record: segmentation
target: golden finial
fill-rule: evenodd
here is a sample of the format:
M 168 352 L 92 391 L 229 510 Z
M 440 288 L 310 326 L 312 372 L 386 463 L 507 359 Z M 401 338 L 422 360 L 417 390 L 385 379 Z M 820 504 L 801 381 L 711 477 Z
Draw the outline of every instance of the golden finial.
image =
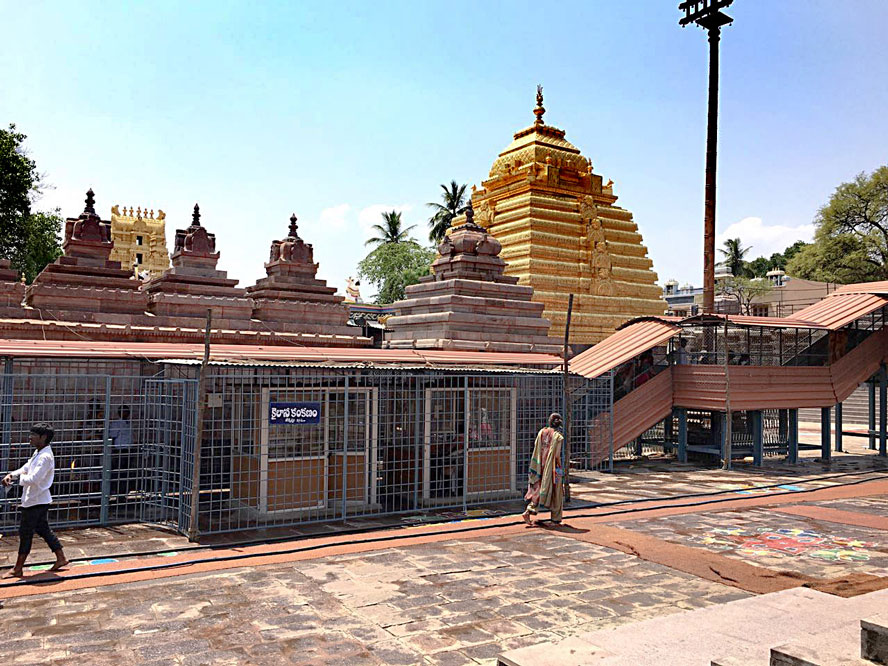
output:
M 541 85 L 538 85 L 537 88 L 536 101 L 537 105 L 533 112 L 536 116 L 535 125 L 539 126 L 544 124 L 543 121 L 543 116 L 545 112 L 545 108 L 543 106 L 543 89 Z
M 130 207 L 129 210 L 129 217 L 133 217 L 134 213 L 134 211 L 133 207 Z
M 154 219 L 154 213 L 153 209 L 151 209 L 150 214 L 150 218 L 153 219 Z
M 26 277 L 24 272 L 22 272 L 21 277 L 21 282 L 22 284 L 26 284 Z
M 142 214 L 141 207 L 138 207 L 136 211 L 137 218 L 140 219 L 142 218 Z

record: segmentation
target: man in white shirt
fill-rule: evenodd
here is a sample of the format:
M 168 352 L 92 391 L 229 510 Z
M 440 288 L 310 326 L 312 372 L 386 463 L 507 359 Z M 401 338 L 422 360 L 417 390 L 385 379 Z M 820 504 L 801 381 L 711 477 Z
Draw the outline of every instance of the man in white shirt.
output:
M 68 564 L 60 542 L 48 524 L 47 513 L 52 500 L 49 490 L 53 482 L 55 465 L 53 453 L 50 446 L 54 433 L 53 427 L 45 423 L 37 423 L 30 428 L 30 443 L 37 449 L 24 466 L 6 475 L 1 482 L 8 487 L 17 481 L 23 487 L 18 557 L 14 567 L 7 575 L 14 577 L 22 577 L 24 564 L 30 552 L 34 533 L 40 534 L 57 558 L 51 570 L 59 570 Z
M 112 492 L 115 496 L 128 495 L 129 491 L 138 486 L 139 462 L 138 450 L 133 447 L 133 436 L 130 409 L 128 405 L 121 405 L 118 409 L 118 418 L 111 422 L 109 428 L 109 435 L 112 441 Z

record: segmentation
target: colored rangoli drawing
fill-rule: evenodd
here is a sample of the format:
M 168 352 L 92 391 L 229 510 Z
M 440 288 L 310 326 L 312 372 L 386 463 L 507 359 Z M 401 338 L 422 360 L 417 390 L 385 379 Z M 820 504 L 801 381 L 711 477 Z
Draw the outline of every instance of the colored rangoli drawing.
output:
M 844 537 L 833 537 L 806 530 L 794 528 L 785 528 L 774 530 L 764 529 L 760 532 L 750 531 L 739 528 L 717 528 L 698 536 L 692 537 L 695 541 L 714 550 L 725 551 L 734 550 L 739 554 L 756 557 L 791 556 L 804 556 L 828 562 L 844 562 L 869 561 L 871 556 L 867 549 L 879 547 L 877 543 Z
M 773 486 L 754 486 L 734 491 L 736 494 L 753 495 L 763 495 L 779 493 L 796 492 L 803 490 L 801 487 L 793 485 L 785 485 Z
M 782 532 L 790 532 L 794 530 L 779 530 L 775 532 L 764 532 L 753 538 L 741 543 L 740 552 L 752 552 L 756 554 L 767 553 L 775 551 L 782 554 L 799 555 L 808 551 L 827 540 L 814 533 L 804 532 L 797 534 L 787 534 Z
M 860 550 L 836 548 L 828 549 L 816 550 L 808 554 L 809 557 L 830 562 L 866 561 L 870 559 L 869 555 L 866 551 Z

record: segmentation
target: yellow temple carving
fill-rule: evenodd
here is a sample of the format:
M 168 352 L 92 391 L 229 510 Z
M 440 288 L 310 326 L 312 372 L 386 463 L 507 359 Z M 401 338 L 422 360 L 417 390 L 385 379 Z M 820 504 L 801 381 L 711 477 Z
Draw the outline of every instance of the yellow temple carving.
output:
M 570 333 L 571 344 L 594 344 L 611 334 L 616 327 L 632 317 L 663 314 L 666 306 L 642 238 L 629 210 L 617 206 L 611 179 L 604 185 L 601 176 L 593 172 L 592 163 L 566 139 L 564 131 L 543 123 L 542 88 L 538 86 L 535 124 L 516 133 L 511 144 L 498 156 L 481 188 L 473 188 L 472 199 L 477 223 L 487 228 L 503 246 L 501 256 L 507 263 L 506 274 L 519 277 L 519 283 L 534 287 L 534 300 L 545 303 L 544 316 L 552 321 L 551 336 L 563 338 L 569 293 L 575 294 Z M 461 224 L 465 218 L 458 218 L 453 224 Z
M 110 257 L 111 261 L 119 261 L 122 268 L 132 269 L 135 275 L 145 279 L 157 277 L 170 267 L 170 260 L 166 244 L 165 227 L 165 213 L 159 209 L 155 217 L 154 209 L 128 208 L 116 205 L 112 207 L 111 222 L 111 235 L 114 245 Z

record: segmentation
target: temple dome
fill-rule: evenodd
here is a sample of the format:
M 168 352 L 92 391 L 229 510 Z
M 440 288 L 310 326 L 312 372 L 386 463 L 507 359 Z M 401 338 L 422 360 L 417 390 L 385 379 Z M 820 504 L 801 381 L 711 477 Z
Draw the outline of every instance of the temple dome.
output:
M 489 175 L 491 178 L 509 173 L 534 164 L 552 164 L 559 167 L 571 168 L 584 172 L 589 169 L 589 161 L 581 155 L 580 150 L 565 138 L 565 131 L 543 123 L 542 117 L 546 110 L 542 107 L 542 90 L 538 86 L 537 99 L 537 107 L 533 110 L 537 118 L 533 125 L 521 130 L 513 135 L 513 140 L 499 155 L 492 165 Z

